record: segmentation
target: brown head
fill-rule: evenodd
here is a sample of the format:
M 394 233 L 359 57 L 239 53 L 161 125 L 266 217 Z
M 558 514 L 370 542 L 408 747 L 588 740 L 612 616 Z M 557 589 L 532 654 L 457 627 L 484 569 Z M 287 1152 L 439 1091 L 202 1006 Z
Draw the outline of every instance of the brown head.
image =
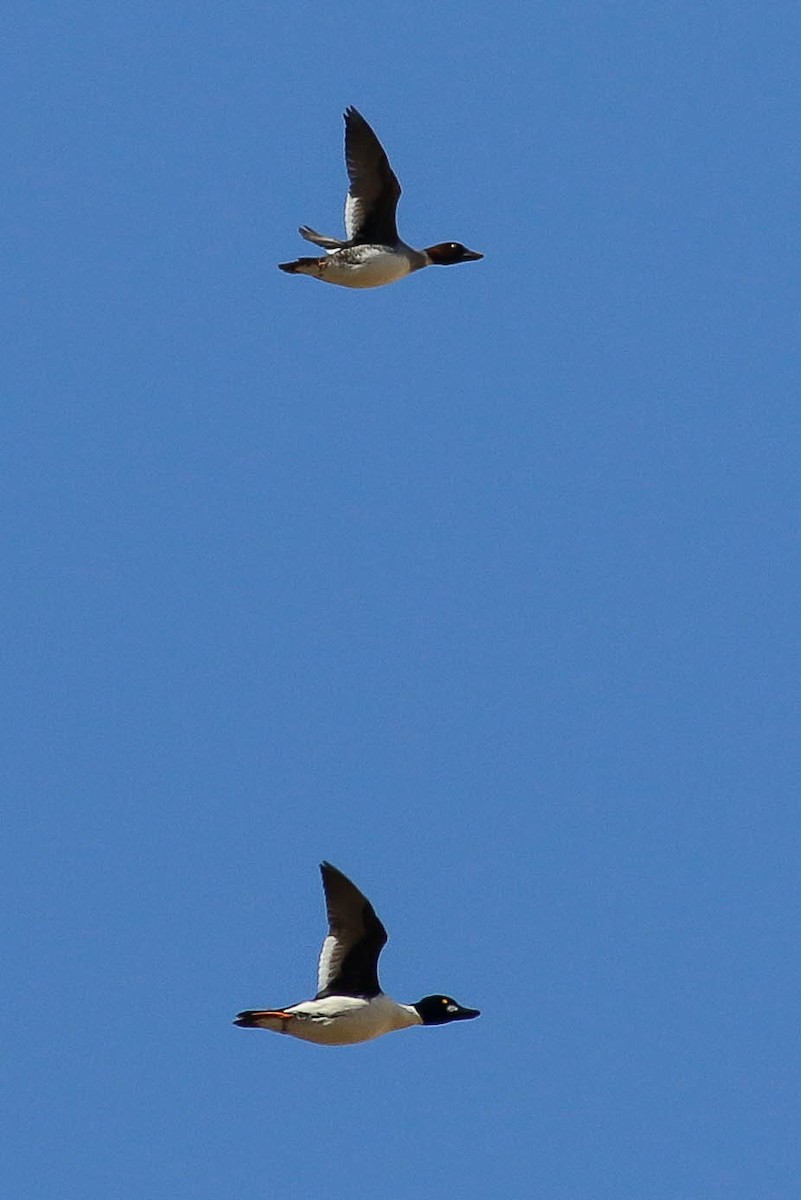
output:
M 485 257 L 480 253 L 470 250 L 460 243 L 452 242 L 443 242 L 425 249 L 425 253 L 432 264 L 441 265 L 451 265 L 462 262 L 479 260 Z

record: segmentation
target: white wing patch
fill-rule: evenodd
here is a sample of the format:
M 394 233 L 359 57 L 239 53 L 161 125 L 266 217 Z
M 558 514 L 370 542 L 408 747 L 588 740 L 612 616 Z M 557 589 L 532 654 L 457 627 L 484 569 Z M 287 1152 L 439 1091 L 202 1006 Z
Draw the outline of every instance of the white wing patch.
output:
M 318 964 L 318 992 L 324 991 L 338 972 L 347 949 L 334 935 L 330 934 L 323 941 Z
M 346 233 L 349 240 L 357 236 L 364 220 L 364 215 L 362 202 L 359 198 L 352 195 L 349 192 L 346 197 L 344 217 Z

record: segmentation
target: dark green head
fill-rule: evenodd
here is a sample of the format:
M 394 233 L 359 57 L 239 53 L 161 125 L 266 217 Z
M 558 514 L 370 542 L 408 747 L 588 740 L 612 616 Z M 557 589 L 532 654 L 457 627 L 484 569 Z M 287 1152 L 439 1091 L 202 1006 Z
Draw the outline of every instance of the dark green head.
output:
M 453 1021 L 471 1019 L 480 1016 L 479 1010 L 462 1007 L 452 998 L 442 995 L 430 995 L 413 1005 L 424 1025 L 440 1025 Z

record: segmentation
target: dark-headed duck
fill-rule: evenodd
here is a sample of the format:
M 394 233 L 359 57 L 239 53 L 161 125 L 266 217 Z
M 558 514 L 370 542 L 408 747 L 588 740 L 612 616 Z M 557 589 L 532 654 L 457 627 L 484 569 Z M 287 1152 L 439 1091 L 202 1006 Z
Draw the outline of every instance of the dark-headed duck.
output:
M 439 1025 L 480 1016 L 478 1010 L 462 1007 L 448 995 L 429 995 L 414 1004 L 400 1004 L 382 992 L 378 978 L 378 959 L 388 935 L 369 901 L 347 877 L 329 863 L 323 862 L 321 868 L 329 926 L 320 954 L 318 969 L 318 990 L 315 998 L 282 1008 L 244 1011 L 233 1022 L 238 1026 L 263 1028 L 323 1045 L 345 1045 L 363 1042 L 393 1031 L 417 1025 Z
M 368 288 L 386 285 L 428 265 L 449 265 L 483 258 L 482 254 L 468 249 L 459 242 L 443 242 L 421 250 L 414 249 L 399 238 L 396 222 L 396 209 L 402 190 L 374 130 L 353 106 L 345 111 L 345 158 L 350 183 L 345 205 L 346 240 L 325 237 L 305 225 L 298 230 L 304 238 L 324 249 L 327 255 L 320 258 L 304 257 L 278 266 L 285 272 L 305 274 L 329 283 L 352 288 Z

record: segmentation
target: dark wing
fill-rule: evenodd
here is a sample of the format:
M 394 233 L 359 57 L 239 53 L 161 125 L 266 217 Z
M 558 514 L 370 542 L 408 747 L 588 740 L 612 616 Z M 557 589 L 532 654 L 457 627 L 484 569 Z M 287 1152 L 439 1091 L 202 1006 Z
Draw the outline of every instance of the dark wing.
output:
M 321 869 L 330 932 L 323 942 L 318 967 L 318 999 L 331 995 L 370 997 L 377 995 L 381 991 L 378 979 L 378 957 L 387 940 L 387 933 L 369 901 L 344 874 L 327 862 L 322 862 Z
M 396 211 L 401 189 L 399 182 L 376 135 L 368 123 L 355 108 L 349 107 L 345 113 L 345 156 L 350 185 L 345 205 L 345 224 L 347 236 L 354 244 L 392 245 L 397 241 Z

